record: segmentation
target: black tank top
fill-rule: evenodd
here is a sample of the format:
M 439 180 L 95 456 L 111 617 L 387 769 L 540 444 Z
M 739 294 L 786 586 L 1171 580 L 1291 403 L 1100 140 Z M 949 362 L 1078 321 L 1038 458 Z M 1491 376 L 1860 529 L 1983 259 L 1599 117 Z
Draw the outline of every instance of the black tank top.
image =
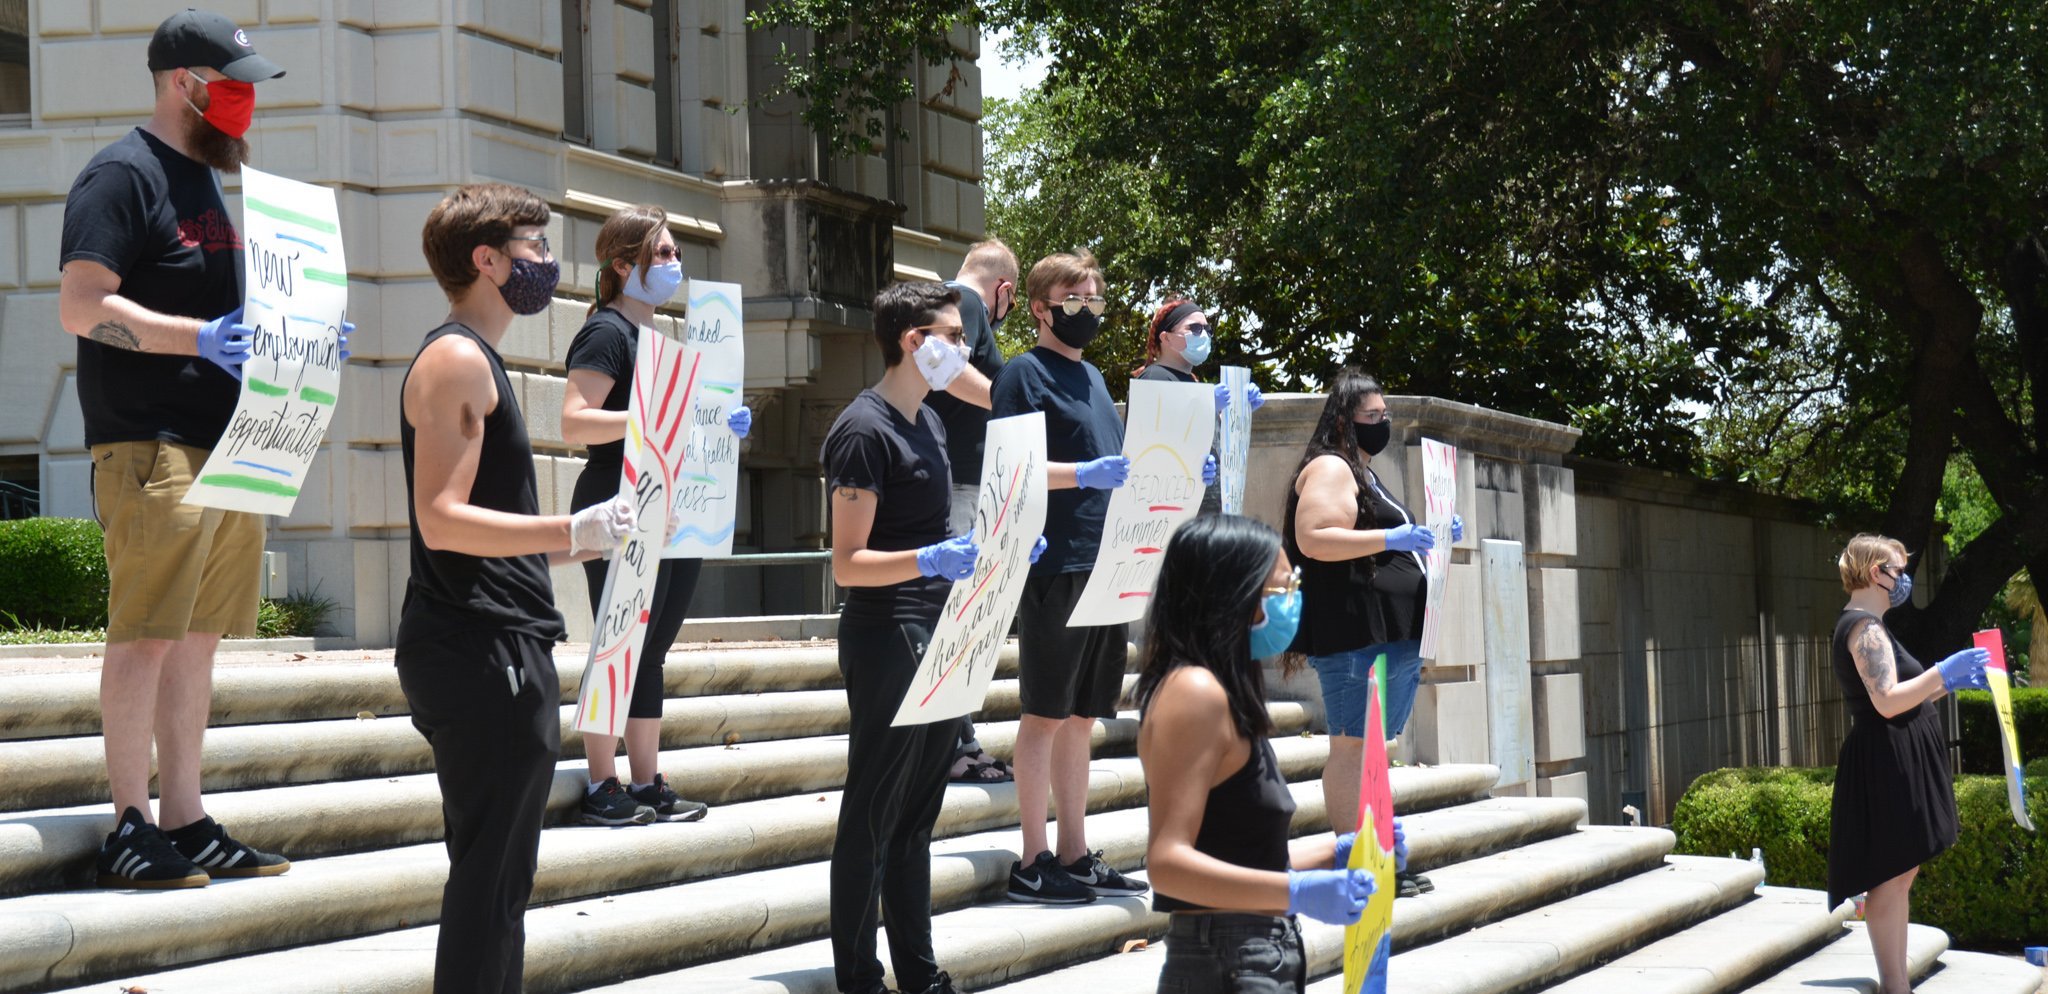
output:
M 1288 870 L 1291 823 L 1296 807 L 1269 740 L 1262 736 L 1253 743 L 1247 759 L 1240 769 L 1210 790 L 1194 847 L 1200 852 L 1233 865 L 1278 872 Z M 1214 910 L 1155 892 L 1153 904 L 1155 911 Z
M 1311 656 L 1327 656 L 1386 642 L 1420 638 L 1426 577 L 1413 553 L 1391 551 L 1332 563 L 1303 556 L 1296 542 L 1296 517 L 1300 494 L 1290 487 L 1285 504 L 1282 535 L 1287 555 L 1302 571 L 1303 614 L 1292 650 Z M 1393 528 L 1413 520 L 1405 508 L 1380 486 L 1376 477 L 1367 470 L 1368 484 L 1358 495 L 1358 510 L 1352 527 L 1360 531 Z
M 415 503 L 415 432 L 405 414 L 402 390 L 400 427 L 408 502 L 411 568 L 397 638 L 398 643 L 429 639 L 451 630 L 487 629 L 527 634 L 552 643 L 565 637 L 563 620 L 554 603 L 546 556 L 538 554 L 510 557 L 480 557 L 428 548 L 421 538 Z M 446 335 L 460 335 L 474 341 L 489 358 L 498 399 L 495 408 L 483 418 L 481 452 L 468 503 L 481 508 L 526 515 L 539 514 L 534 463 L 521 409 L 498 352 L 471 329 L 451 322 L 427 334 L 420 351 Z
M 1865 621 L 1876 624 L 1890 642 L 1894 661 L 1895 683 L 1901 683 L 1925 673 L 1926 667 L 1910 654 L 1875 614 L 1860 609 L 1846 608 L 1838 618 L 1831 642 L 1832 663 L 1835 676 L 1843 692 L 1844 703 L 1852 718 L 1854 728 L 1883 723 L 1903 727 L 1917 720 L 1924 710 L 1931 714 L 1936 713 L 1918 704 L 1890 718 L 1886 718 L 1875 708 L 1849 645 L 1851 631 Z

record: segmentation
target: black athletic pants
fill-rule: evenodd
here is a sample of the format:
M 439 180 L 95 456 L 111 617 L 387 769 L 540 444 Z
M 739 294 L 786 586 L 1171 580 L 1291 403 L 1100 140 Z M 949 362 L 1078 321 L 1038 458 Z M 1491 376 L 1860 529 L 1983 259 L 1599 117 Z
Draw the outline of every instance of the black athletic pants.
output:
M 443 800 L 444 836 L 451 866 L 443 894 L 433 994 L 518 994 L 522 988 L 524 941 L 523 917 L 532 887 L 545 807 L 559 752 L 560 689 L 548 642 L 525 634 L 460 630 L 397 645 L 395 665 L 415 726 L 429 741 Z
M 668 650 L 673 646 L 685 621 L 703 563 L 702 559 L 681 558 L 661 560 L 649 604 L 650 620 L 645 632 L 628 713 L 628 718 L 662 718 L 665 693 L 663 668 Z M 599 613 L 610 562 L 601 558 L 584 561 L 590 605 L 593 618 Z
M 901 727 L 891 726 L 930 636 L 929 624 L 842 620 L 838 630 L 838 652 L 850 710 L 848 770 L 830 872 L 830 920 L 836 984 L 842 993 L 879 986 L 885 973 L 877 955 L 877 897 L 899 989 L 921 993 L 934 981 L 937 971 L 931 936 L 930 838 L 944 799 L 946 777 L 954 756 L 959 724 L 956 720 Z

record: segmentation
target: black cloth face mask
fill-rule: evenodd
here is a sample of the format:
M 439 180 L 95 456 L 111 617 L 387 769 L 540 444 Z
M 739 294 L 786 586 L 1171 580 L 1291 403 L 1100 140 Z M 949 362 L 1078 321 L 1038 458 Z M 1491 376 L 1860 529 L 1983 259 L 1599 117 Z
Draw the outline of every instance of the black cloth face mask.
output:
M 1064 344 L 1075 349 L 1085 348 L 1100 333 L 1101 317 L 1084 309 L 1074 314 L 1067 314 L 1062 308 L 1054 308 L 1051 328 L 1056 338 Z
M 1376 424 L 1359 423 L 1354 421 L 1352 427 L 1355 441 L 1360 449 L 1370 455 L 1377 455 L 1387 447 L 1391 436 L 1391 421 L 1382 421 Z

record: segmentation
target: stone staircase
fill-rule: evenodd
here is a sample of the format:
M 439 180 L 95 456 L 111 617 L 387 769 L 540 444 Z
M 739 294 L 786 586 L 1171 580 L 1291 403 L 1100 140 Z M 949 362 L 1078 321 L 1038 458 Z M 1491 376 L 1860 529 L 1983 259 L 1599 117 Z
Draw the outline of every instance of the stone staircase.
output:
M 249 842 L 293 858 L 289 874 L 167 893 L 91 889 L 93 854 L 110 820 L 99 744 L 96 667 L 0 675 L 0 991 L 419 994 L 429 991 L 444 858 L 430 754 L 408 722 L 387 651 L 220 667 L 206 761 L 209 811 Z M 565 731 L 528 923 L 528 991 L 829 993 L 826 879 L 844 768 L 845 709 L 832 643 L 678 647 L 664 674 L 663 767 L 682 794 L 715 804 L 703 822 L 608 829 L 573 824 L 584 775 L 580 736 Z M 1655 994 L 1875 988 L 1867 941 L 1809 891 L 1762 887 L 1748 862 L 1669 856 L 1673 838 L 1661 829 L 1579 828 L 1585 809 L 1576 799 L 1488 797 L 1497 772 L 1477 766 L 1392 771 L 1416 866 L 1432 875 L 1435 893 L 1397 902 L 1391 990 L 1478 994 L 1534 990 Z M 941 963 L 967 991 L 1151 991 L 1157 979 L 1165 919 L 1138 898 L 1059 908 L 1008 904 L 1001 895 L 1017 841 L 1015 791 L 1010 785 L 949 787 L 932 851 L 935 937 Z M 1134 712 L 1098 726 L 1089 795 L 1091 840 L 1114 865 L 1141 876 L 1147 827 Z M 2033 994 L 2042 976 L 2017 960 L 1950 951 L 1940 931 L 1915 927 L 1912 960 L 1923 991 Z M 1302 704 L 1274 703 L 1275 748 L 1298 801 L 1297 832 L 1314 832 L 1325 822 L 1318 780 L 1327 747 Z M 1005 656 L 978 730 L 986 747 L 1008 756 L 1018 710 L 1013 650 Z M 1303 920 L 1314 992 L 1339 991 L 1342 930 Z M 573 701 L 582 655 L 560 653 L 565 705 Z

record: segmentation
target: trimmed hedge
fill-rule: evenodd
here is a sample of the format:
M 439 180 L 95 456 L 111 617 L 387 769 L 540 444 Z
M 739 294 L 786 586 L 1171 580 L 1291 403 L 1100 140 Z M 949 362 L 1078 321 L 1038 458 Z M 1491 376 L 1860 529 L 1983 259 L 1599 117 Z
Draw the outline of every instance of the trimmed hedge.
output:
M 106 624 L 108 581 L 101 528 L 92 520 L 40 517 L 0 522 L 0 611 L 8 612 L 22 625 L 57 628 L 100 628 Z M 5 615 L 0 615 L 0 624 L 11 624 Z
M 1957 693 L 1962 773 L 2002 775 L 2004 770 L 1990 691 L 1964 690 Z M 2011 690 L 2015 730 L 2023 757 L 2048 755 L 2048 688 L 2016 687 Z
M 1913 889 L 1912 919 L 1944 929 L 1959 946 L 2002 947 L 2039 942 L 2048 928 L 2048 834 L 2021 831 L 2010 815 L 2004 777 L 1962 776 L 1955 783 L 1960 826 L 1957 844 L 1923 866 Z M 1676 806 L 1672 827 L 1678 837 L 1676 853 L 1725 857 L 1731 851 L 1746 857 L 1753 846 L 1764 850 L 1770 884 L 1825 890 L 1834 770 L 1830 768 L 1741 768 L 1717 770 L 1696 779 Z M 2048 827 L 2048 774 L 2025 779 L 2030 815 L 2038 827 Z

